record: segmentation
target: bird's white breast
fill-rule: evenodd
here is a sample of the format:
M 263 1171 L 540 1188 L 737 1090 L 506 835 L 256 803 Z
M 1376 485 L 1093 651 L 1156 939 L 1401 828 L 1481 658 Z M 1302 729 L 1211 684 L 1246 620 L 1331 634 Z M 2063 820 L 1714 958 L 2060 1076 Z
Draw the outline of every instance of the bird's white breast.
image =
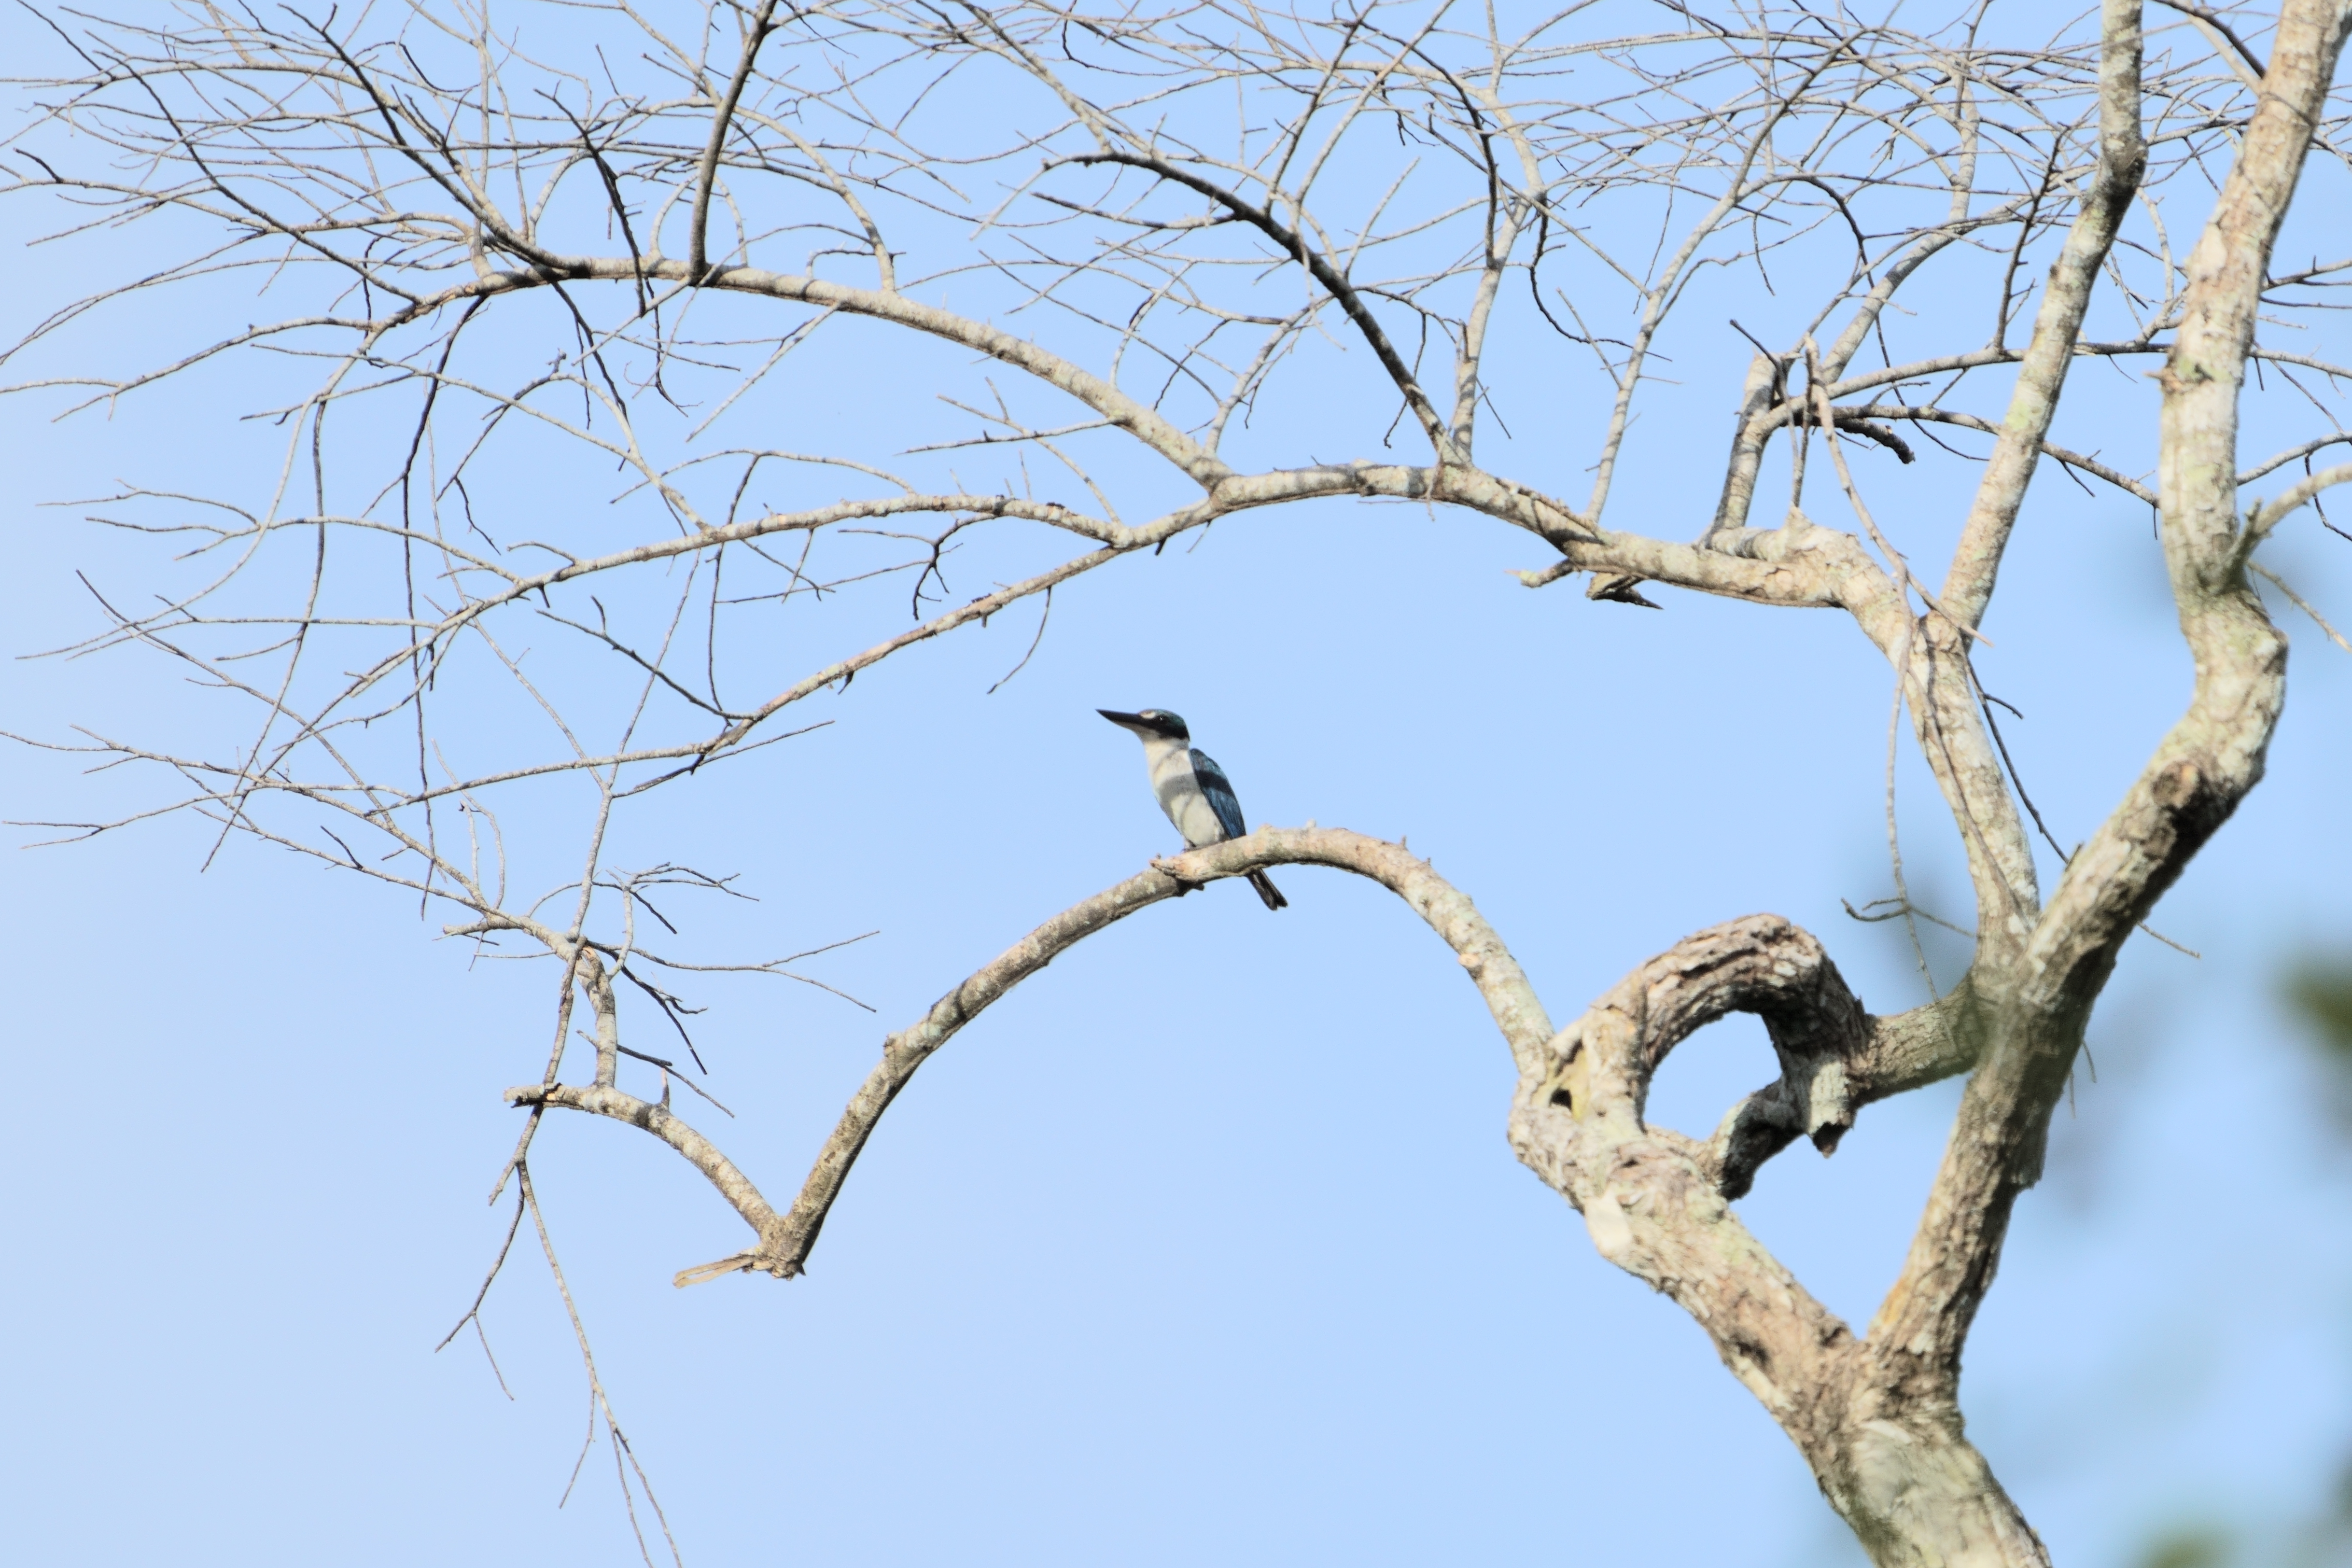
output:
M 1192 768 L 1189 747 L 1164 738 L 1154 737 L 1145 740 L 1147 763 L 1155 795 L 1169 817 L 1190 846 L 1197 847 L 1220 842 L 1224 838 L 1223 827 L 1200 788 Z

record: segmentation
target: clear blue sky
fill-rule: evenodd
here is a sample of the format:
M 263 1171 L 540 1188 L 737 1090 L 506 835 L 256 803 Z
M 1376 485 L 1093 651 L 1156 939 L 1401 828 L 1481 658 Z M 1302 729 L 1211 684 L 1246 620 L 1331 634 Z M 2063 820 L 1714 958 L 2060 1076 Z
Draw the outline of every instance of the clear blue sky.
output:
M 1515 1163 L 1503 1140 L 1509 1060 L 1445 950 L 1385 892 L 1293 868 L 1278 918 L 1234 884 L 1151 910 L 1058 960 L 931 1062 L 866 1153 L 803 1279 L 670 1288 L 673 1270 L 735 1249 L 741 1227 L 682 1163 L 625 1127 L 559 1118 L 541 1136 L 533 1171 L 610 1391 L 692 1563 L 1859 1563 L 1791 1447 L 1677 1310 L 1597 1258 L 1574 1212 Z M 1035 628 L 1027 611 L 819 699 L 831 727 L 697 781 L 660 821 L 659 854 L 739 871 L 760 903 L 709 915 L 711 942 L 743 958 L 881 931 L 811 969 L 878 1011 L 786 984 L 712 984 L 697 1039 L 736 1119 L 710 1130 L 781 1203 L 890 1030 L 1044 917 L 1130 873 L 1170 845 L 1131 742 L 1097 707 L 1173 707 L 1232 773 L 1251 819 L 1402 835 L 1481 903 L 1563 1020 L 1638 961 L 1700 925 L 1768 909 L 1814 929 L 1874 1009 L 1922 999 L 1899 927 L 1853 925 L 1839 910 L 1889 892 L 1881 811 L 1888 675 L 1849 622 L 1667 595 L 1663 615 L 1517 586 L 1506 570 L 1543 563 L 1527 541 L 1470 517 L 1343 505 L 1242 519 L 1060 595 L 1037 657 L 992 697 Z M 537 1076 L 548 1033 L 545 971 L 478 963 L 396 896 L 276 852 L 169 820 L 79 847 L 6 852 L 10 1136 L 0 1142 L 5 1549 L 21 1563 L 620 1563 L 635 1560 L 604 1442 L 560 1512 L 587 1406 L 577 1355 L 544 1267 L 520 1250 L 484 1314 L 511 1401 L 469 1339 L 431 1352 L 469 1301 L 507 1217 L 482 1203 L 517 1125 L 499 1091 Z M 2063 1563 L 2107 1568 L 2186 1521 L 2279 1530 L 2320 1509 L 2352 1439 L 2343 1225 L 2352 1154 L 2274 986 L 2295 954 L 2352 947 L 2352 861 L 2341 828 L 2352 662 L 2295 617 L 2292 697 L 2266 782 L 2155 916 L 2201 961 L 2136 939 L 2091 1030 L 2098 1073 L 2058 1120 L 2050 1177 L 2026 1201 L 1966 1363 L 1970 1430 Z M 2109 806 L 2185 696 L 2186 674 L 2144 508 L 2044 476 L 2016 542 L 1981 664 L 2042 813 L 2070 843 Z M 229 372 L 57 425 L 38 396 L 0 401 L 7 554 L 0 616 L 11 656 L 78 638 L 98 623 L 75 572 L 134 594 L 153 556 L 52 503 L 132 482 L 247 484 L 275 438 L 226 417 L 267 395 Z M 1767 1169 L 1744 1216 L 1833 1309 L 1866 1319 L 1906 1247 L 1956 1096 L 1951 1085 L 1870 1110 L 1832 1162 L 1798 1148 Z M 205 709 L 156 661 L 0 663 L 0 729 L 200 731 Z M 1721 440 L 1721 384 L 1693 368 L 1695 464 L 1665 419 L 1620 479 L 1627 523 L 1682 535 Z M 1731 1022 L 1683 1048 L 1652 1103 L 1655 1120 L 1699 1131 L 1772 1073 L 1760 1028 Z M 78 818 L 162 788 L 0 751 L 0 814 Z M 811 372 L 806 423 L 879 418 L 913 365 L 870 334 Z M 102 252 L 19 250 L 36 214 L 0 207 L 11 339 Z M 1923 902 L 1965 903 L 1948 826 L 1906 755 L 1906 854 Z M 2304 516 L 2269 557 L 2313 596 L 2352 619 L 2352 553 Z M 1954 515 L 1950 489 L 1889 479 L 1885 517 L 1930 562 Z M 2143 450 L 2154 394 L 2116 377 L 2075 428 Z M 110 363 L 140 359 L 162 319 L 142 307 L 79 340 Z

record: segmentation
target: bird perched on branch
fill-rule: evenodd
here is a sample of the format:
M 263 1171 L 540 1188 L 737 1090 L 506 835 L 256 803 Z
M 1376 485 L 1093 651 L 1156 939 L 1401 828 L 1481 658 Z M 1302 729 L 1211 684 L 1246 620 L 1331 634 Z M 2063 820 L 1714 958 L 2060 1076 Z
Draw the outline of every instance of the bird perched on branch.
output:
M 1189 847 L 1200 847 L 1243 837 L 1246 831 L 1243 812 L 1228 777 L 1213 759 L 1190 746 L 1189 729 L 1181 716 L 1163 710 L 1148 709 L 1138 712 L 1097 710 L 1107 720 L 1135 733 L 1142 742 L 1155 796 Z M 1269 910 L 1286 908 L 1287 901 L 1263 870 L 1251 870 L 1246 878 Z

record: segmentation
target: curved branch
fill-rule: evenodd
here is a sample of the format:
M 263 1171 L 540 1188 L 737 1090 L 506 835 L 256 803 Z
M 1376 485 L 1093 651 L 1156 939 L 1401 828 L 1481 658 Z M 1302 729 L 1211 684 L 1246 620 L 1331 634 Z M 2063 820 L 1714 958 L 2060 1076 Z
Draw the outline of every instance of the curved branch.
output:
M 709 755 L 733 746 L 777 711 L 911 645 L 979 619 L 1097 565 L 1225 515 L 1295 500 L 1351 495 L 1459 505 L 1534 532 L 1562 553 L 1561 570 L 1615 574 L 1764 604 L 1824 607 L 1874 603 L 1892 594 L 1890 585 L 1852 536 L 1822 527 L 1792 538 L 1784 531 L 1738 531 L 1706 548 L 1627 533 L 1601 534 L 1550 497 L 1468 465 L 1415 468 L 1398 465 L 1336 464 L 1250 475 L 1228 474 L 1203 500 L 1150 523 L 1105 537 L 1105 546 L 968 604 L 803 678 L 760 705 L 707 744 Z M 1531 586 L 1554 577 L 1522 574 Z
M 610 1085 L 589 1086 L 531 1084 L 509 1089 L 503 1096 L 509 1105 L 570 1109 L 622 1121 L 647 1131 L 667 1142 L 703 1173 L 750 1226 L 764 1235 L 774 1228 L 778 1217 L 758 1189 L 730 1159 L 698 1131 L 671 1113 L 666 1105 L 641 1100 Z
M 2309 456 L 2329 446 L 2339 444 L 2352 444 L 2352 434 L 2340 430 L 2310 439 L 2276 453 L 2250 468 L 2241 470 L 2237 481 L 2241 487 L 2256 481 L 2286 464 Z
M 1303 234 L 1286 226 L 1268 210 L 1248 202 L 1237 194 L 1156 156 L 1108 150 L 1073 156 L 1066 161 L 1077 164 L 1108 163 L 1141 169 L 1223 205 L 1240 220 L 1258 229 L 1305 268 L 1338 303 L 1368 342 L 1411 409 L 1443 465 L 1461 456 L 1454 437 L 1357 289 L 1330 260 L 1308 244 Z
M 394 327 L 460 300 L 549 286 L 570 280 L 634 281 L 642 278 L 798 301 L 892 322 L 964 346 L 1024 371 L 1084 403 L 1114 426 L 1126 430 L 1206 488 L 1230 473 L 1230 468 L 1163 416 L 1103 379 L 1024 338 L 893 291 L 862 289 L 813 277 L 777 273 L 746 266 L 712 266 L 698 274 L 686 260 L 647 258 L 640 265 L 623 258 L 551 258 L 529 268 L 495 272 L 447 289 L 387 321 Z
M 2333 486 L 2352 481 L 2352 464 L 2344 464 L 2319 470 L 2305 477 L 2273 500 L 2255 509 L 2247 525 L 2246 535 L 2248 541 L 2256 542 L 2288 515 Z
M 1703 930 L 1641 965 L 1550 1043 L 1549 1086 L 1581 1120 L 1642 1119 L 1654 1076 L 1674 1048 L 1691 1035 L 1733 1012 L 1755 1013 L 1764 1022 L 1781 1066 L 1780 1077 L 1736 1105 L 1718 1128 L 1702 1160 L 1719 1195 L 1732 1201 L 1748 1194 L 1759 1166 L 1801 1135 L 1832 1153 L 1862 1107 L 1964 1070 L 1975 1060 L 1969 988 L 1965 984 L 1942 1002 L 1887 1018 L 1869 1016 L 1815 937 L 1780 916 L 1759 913 Z
M 2210 39 L 2223 40 L 2239 57 L 2232 64 L 2234 69 L 2241 66 L 2251 68 L 2254 89 L 2259 91 L 2259 79 L 2267 73 L 2268 68 L 2254 50 L 2230 26 L 2226 18 L 2213 10 L 2189 0 L 2157 0 L 2158 4 L 2189 17 Z
M 675 1279 L 682 1287 L 736 1271 L 762 1270 L 782 1279 L 799 1276 L 853 1165 L 882 1116 L 921 1064 L 995 1001 L 1078 942 L 1138 911 L 1209 882 L 1281 864 L 1323 865 L 1363 876 L 1394 890 L 1448 943 L 1483 995 L 1523 1075 L 1538 1066 L 1552 1029 L 1520 966 L 1470 900 L 1402 847 L 1337 828 L 1265 829 L 1244 837 L 1168 858 L 1050 919 L 946 994 L 919 1022 L 886 1038 L 880 1061 L 848 1104 L 787 1215 L 759 1226 L 761 1244 L 748 1251 L 683 1271 Z

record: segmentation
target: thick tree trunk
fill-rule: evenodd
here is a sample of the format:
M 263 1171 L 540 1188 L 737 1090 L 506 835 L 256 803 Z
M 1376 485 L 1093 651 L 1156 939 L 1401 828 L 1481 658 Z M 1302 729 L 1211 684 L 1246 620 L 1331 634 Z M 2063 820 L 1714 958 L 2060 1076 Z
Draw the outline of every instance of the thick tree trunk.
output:
M 2049 1558 L 2041 1542 L 1962 1431 L 1958 1410 L 1949 1404 L 1913 1406 L 1899 1416 L 1882 1411 L 1874 1396 L 1857 1401 L 1842 1426 L 1839 1451 L 1814 1463 L 1826 1496 L 1880 1568 L 2047 1568 Z

